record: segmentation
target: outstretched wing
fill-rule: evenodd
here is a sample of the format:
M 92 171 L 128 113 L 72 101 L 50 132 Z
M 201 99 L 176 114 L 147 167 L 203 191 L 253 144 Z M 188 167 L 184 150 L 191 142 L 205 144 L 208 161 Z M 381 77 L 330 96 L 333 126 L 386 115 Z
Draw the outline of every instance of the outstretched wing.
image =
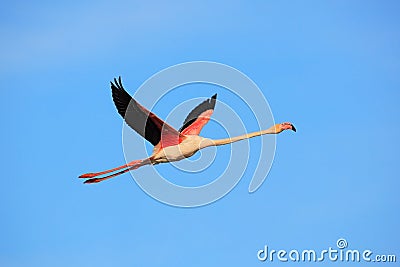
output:
M 183 126 L 178 130 L 184 135 L 198 135 L 204 126 L 204 125 L 208 123 L 213 112 L 215 106 L 217 93 L 210 98 L 206 100 L 199 105 L 191 111 L 184 121 Z
M 155 146 L 162 140 L 162 147 L 165 147 L 178 144 L 180 133 L 172 127 L 159 118 L 153 113 L 142 106 L 127 93 L 123 87 L 120 76 L 119 79 L 114 79 L 114 83 L 111 81 L 112 97 L 119 114 L 123 117 L 126 123 L 133 129 L 148 141 Z

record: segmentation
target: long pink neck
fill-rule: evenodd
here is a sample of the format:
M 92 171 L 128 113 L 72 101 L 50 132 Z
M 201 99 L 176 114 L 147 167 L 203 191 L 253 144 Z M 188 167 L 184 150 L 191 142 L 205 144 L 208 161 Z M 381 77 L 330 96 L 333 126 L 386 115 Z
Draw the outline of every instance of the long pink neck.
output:
M 252 138 L 254 137 L 263 135 L 268 134 L 276 134 L 279 132 L 276 132 L 275 127 L 274 127 L 269 128 L 269 129 L 251 133 L 242 135 L 236 137 L 228 138 L 224 139 L 212 140 L 213 144 L 209 144 L 211 145 L 218 146 L 232 143 L 246 139 Z

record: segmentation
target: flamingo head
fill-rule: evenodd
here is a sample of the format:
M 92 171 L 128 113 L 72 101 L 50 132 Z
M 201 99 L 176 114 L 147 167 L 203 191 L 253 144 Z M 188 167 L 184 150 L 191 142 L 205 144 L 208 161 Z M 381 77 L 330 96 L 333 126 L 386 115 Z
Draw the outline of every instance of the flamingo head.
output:
M 285 130 L 291 130 L 295 132 L 296 132 L 296 129 L 292 123 L 288 122 L 284 122 L 284 123 L 277 124 L 273 127 L 275 127 L 275 132 L 278 133 L 279 133 Z

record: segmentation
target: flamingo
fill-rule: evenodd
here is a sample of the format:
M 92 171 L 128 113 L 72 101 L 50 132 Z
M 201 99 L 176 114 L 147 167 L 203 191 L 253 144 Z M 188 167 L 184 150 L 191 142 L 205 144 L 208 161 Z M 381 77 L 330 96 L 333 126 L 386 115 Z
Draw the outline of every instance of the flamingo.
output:
M 134 100 L 124 88 L 122 84 L 121 77 L 114 78 L 114 82 L 111 82 L 112 97 L 118 112 L 129 126 L 154 146 L 153 152 L 148 158 L 132 161 L 124 165 L 104 171 L 95 173 L 88 173 L 78 176 L 86 179 L 84 183 L 88 184 L 97 183 L 117 176 L 145 165 L 154 165 L 162 163 L 177 161 L 190 157 L 201 149 L 212 146 L 219 146 L 262 135 L 269 134 L 278 134 L 286 130 L 292 130 L 296 133 L 296 129 L 291 122 L 286 122 L 274 125 L 268 129 L 238 136 L 230 138 L 215 140 L 199 136 L 202 129 L 209 121 L 214 109 L 216 102 L 217 94 L 206 100 L 193 109 L 185 119 L 181 128 L 178 131 Z

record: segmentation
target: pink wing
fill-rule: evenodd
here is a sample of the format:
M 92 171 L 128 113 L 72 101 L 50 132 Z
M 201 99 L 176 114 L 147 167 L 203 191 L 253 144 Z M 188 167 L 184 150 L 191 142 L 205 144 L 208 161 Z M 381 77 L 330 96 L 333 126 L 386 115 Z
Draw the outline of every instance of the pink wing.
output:
M 182 135 L 199 135 L 202 129 L 209 121 L 213 113 L 215 106 L 217 94 L 215 94 L 209 99 L 208 99 L 199 105 L 190 112 L 179 131 L 180 131 Z
M 171 126 L 166 123 L 154 114 L 141 105 L 128 94 L 123 87 L 120 76 L 119 79 L 114 79 L 114 83 L 111 82 L 112 95 L 113 99 L 119 113 L 124 119 L 127 124 L 144 138 L 155 146 L 158 145 L 164 147 L 176 145 L 181 142 L 181 134 Z

